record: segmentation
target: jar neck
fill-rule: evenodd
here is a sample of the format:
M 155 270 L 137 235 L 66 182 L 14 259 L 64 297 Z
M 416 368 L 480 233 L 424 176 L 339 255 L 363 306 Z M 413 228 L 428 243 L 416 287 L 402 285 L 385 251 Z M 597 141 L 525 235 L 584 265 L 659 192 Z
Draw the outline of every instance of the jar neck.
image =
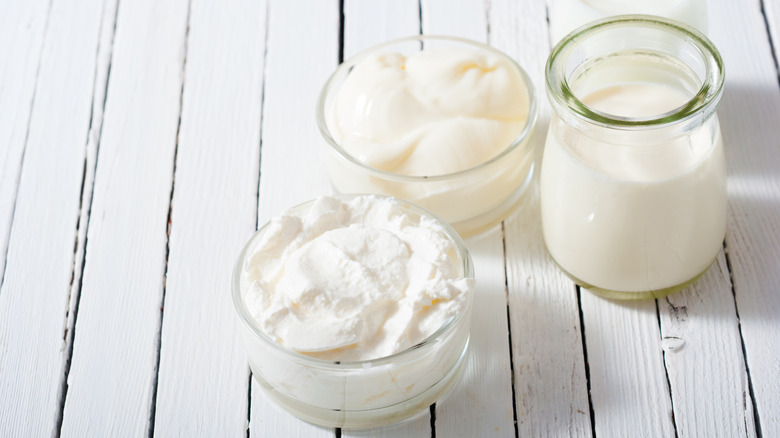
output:
M 578 130 L 585 132 L 619 130 L 623 136 L 650 131 L 674 136 L 703 124 L 713 115 L 723 91 L 724 73 L 721 55 L 709 39 L 691 27 L 664 18 L 642 15 L 623 15 L 596 21 L 575 30 L 554 47 L 546 64 L 546 80 L 548 97 L 555 112 L 561 120 Z M 682 104 L 652 114 L 612 114 L 587 103 L 588 94 L 620 84 L 652 84 L 677 90 L 684 95 Z

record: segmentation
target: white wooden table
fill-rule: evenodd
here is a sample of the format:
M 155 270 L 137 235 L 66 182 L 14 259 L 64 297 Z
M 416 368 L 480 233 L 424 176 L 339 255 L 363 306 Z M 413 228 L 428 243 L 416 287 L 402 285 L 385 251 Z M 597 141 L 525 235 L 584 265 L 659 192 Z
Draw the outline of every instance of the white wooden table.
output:
M 353 432 L 313 427 L 272 406 L 250 376 L 229 293 L 231 268 L 241 246 L 259 224 L 288 207 L 331 190 L 320 159 L 321 140 L 314 119 L 314 105 L 322 84 L 342 58 L 386 39 L 422 32 L 463 36 L 491 44 L 515 57 L 529 72 L 539 94 L 542 112 L 535 143 L 540 152 L 551 112 L 543 88 L 543 66 L 550 49 L 546 0 L 328 0 L 324 1 L 238 0 L 1 0 L 0 15 L 0 437 L 47 436 L 351 436 Z M 729 160 L 729 222 L 723 253 L 703 278 L 686 291 L 657 301 L 617 304 L 579 290 L 552 264 L 541 239 L 536 186 L 517 212 L 494 230 L 467 241 L 475 262 L 478 283 L 471 360 L 459 388 L 421 418 L 392 429 L 359 433 L 372 436 L 649 436 L 780 436 L 780 90 L 777 61 L 780 56 L 780 2 L 776 0 L 710 0 L 710 34 L 726 60 L 727 86 L 719 112 Z

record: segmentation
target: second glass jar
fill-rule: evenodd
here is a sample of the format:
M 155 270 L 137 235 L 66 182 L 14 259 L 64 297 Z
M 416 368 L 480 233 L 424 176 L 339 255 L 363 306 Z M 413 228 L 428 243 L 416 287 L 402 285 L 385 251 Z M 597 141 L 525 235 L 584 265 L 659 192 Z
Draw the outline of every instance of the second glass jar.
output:
M 614 17 L 588 24 L 567 36 L 553 50 L 546 65 L 546 87 L 554 111 L 546 142 L 541 173 L 541 209 L 545 243 L 554 260 L 577 283 L 602 296 L 621 299 L 642 299 L 666 295 L 685 287 L 707 270 L 721 248 L 726 226 L 726 166 L 718 119 L 715 110 L 722 94 L 724 79 L 723 62 L 717 49 L 704 35 L 685 25 L 659 17 L 635 15 Z

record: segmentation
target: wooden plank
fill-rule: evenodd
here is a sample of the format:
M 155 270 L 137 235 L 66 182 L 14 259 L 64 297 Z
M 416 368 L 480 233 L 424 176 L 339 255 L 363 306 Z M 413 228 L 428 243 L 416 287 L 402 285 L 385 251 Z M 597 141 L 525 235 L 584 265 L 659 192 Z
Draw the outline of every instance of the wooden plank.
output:
M 401 1 L 387 0 L 372 2 L 366 2 L 362 0 L 346 0 L 344 4 L 344 55 L 346 59 L 369 47 L 391 39 L 412 35 L 419 34 L 420 26 L 419 4 L 417 0 L 405 0 Z M 343 431 L 342 437 L 370 437 L 375 438 L 405 436 L 403 437 L 431 437 L 431 416 L 429 412 L 424 412 L 409 421 L 376 430 L 366 431 Z
M 557 267 L 547 253 L 542 236 L 538 192 L 538 176 L 536 176 L 527 196 L 517 213 L 505 221 L 505 231 L 510 321 L 514 371 L 517 424 L 519 436 L 588 436 L 591 432 L 590 416 L 578 303 L 574 285 Z M 534 85 L 539 109 L 539 117 L 536 133 L 536 173 L 538 171 L 550 114 L 544 87 L 544 66 L 549 50 L 545 5 L 543 1 L 517 2 L 506 0 L 493 0 L 489 11 L 491 44 L 517 60 L 528 73 Z
M 268 30 L 263 112 L 260 185 L 258 218 L 260 224 L 286 209 L 321 194 L 330 193 L 330 185 L 321 161 L 320 149 L 324 143 L 320 137 L 315 119 L 315 105 L 322 87 L 338 64 L 340 13 L 338 1 L 309 2 L 296 0 L 269 3 Z M 265 396 L 260 385 L 253 378 L 251 392 L 250 435 L 258 437 L 273 436 L 332 436 L 334 432 L 307 424 L 273 405 Z
M 31 112 L 38 74 L 42 45 L 48 20 L 50 0 L 31 1 L 6 3 L 0 15 L 0 57 L 3 61 L 0 65 L 0 120 L 0 167 L 0 278 L 2 280 L 6 263 L 7 248 L 23 157 L 28 134 Z
M 437 435 L 446 436 L 514 436 L 511 374 L 509 355 L 509 330 L 507 324 L 503 240 L 499 225 L 488 232 L 468 240 L 467 245 L 474 261 L 477 284 L 472 326 L 471 355 L 461 382 L 446 399 L 436 405 L 435 431 Z M 486 3 L 480 0 L 447 1 L 435 0 L 423 0 L 421 4 L 423 33 L 459 36 L 481 42 L 487 42 L 487 30 Z
M 147 1 L 120 4 L 104 123 L 96 172 L 94 197 L 87 236 L 86 259 L 65 405 L 62 429 L 63 436 L 137 436 L 148 432 L 156 366 L 167 239 L 167 220 L 172 182 L 173 162 L 179 116 L 188 3 L 184 1 L 162 3 Z
M 269 3 L 269 30 L 266 62 L 268 66 L 266 72 L 261 160 L 259 223 L 262 224 L 275 215 L 293 206 L 322 194 L 332 192 L 321 158 L 321 148 L 324 143 L 318 130 L 315 118 L 315 107 L 321 89 L 338 64 L 340 14 L 338 1 L 331 0 L 314 4 L 301 0 Z M 300 38 L 304 33 L 308 38 Z
M 594 415 L 595 436 L 637 436 L 670 437 L 675 435 L 670 396 L 665 373 L 660 343 L 659 330 L 655 301 L 613 301 L 600 298 L 582 289 L 581 302 L 590 374 L 592 404 Z
M 679 293 L 658 300 L 662 331 L 662 344 L 672 397 L 676 427 L 679 436 L 718 436 L 725 433 L 729 436 L 756 436 L 751 395 L 749 391 L 733 297 L 725 255 L 721 253 L 712 268 L 694 285 Z
M 266 3 L 252 0 L 213 2 L 192 0 L 182 109 L 171 218 L 168 267 L 163 317 L 154 436 L 237 436 L 246 432 L 249 375 L 245 352 L 230 294 L 232 267 L 239 252 L 255 229 L 259 157 Z
M 8 266 L 0 295 L 0 386 L 4 395 L 0 401 L 0 436 L 40 436 L 58 433 L 64 374 L 68 355 L 71 286 L 81 262 L 74 250 L 81 205 L 82 182 L 85 171 L 88 138 L 95 120 L 92 116 L 95 90 L 105 86 L 105 75 L 96 79 L 101 64 L 99 49 L 112 35 L 100 32 L 106 4 L 101 0 L 82 2 L 65 0 L 53 3 L 50 20 L 43 46 L 36 90 L 31 114 L 24 162 L 8 249 Z M 3 90 L 14 86 L 13 77 L 4 77 Z M 29 106 L 20 105 L 18 109 L 24 113 Z M 42 19 L 48 11 L 39 9 Z
M 419 34 L 420 30 L 420 23 L 419 4 L 418 0 L 377 0 L 370 2 L 362 0 L 344 0 L 344 53 L 345 59 L 363 50 L 385 41 L 402 37 Z
M 766 436 L 780 436 L 780 389 L 780 327 L 777 317 L 780 312 L 780 296 L 777 292 L 780 276 L 780 183 L 777 173 L 780 168 L 780 124 L 780 95 L 777 72 L 763 19 L 758 2 L 747 5 L 719 0 L 709 3 L 711 23 L 710 35 L 722 54 L 726 65 L 727 79 L 723 100 L 718 110 L 721 123 L 728 164 L 729 213 L 726 241 L 748 370 L 751 378 L 761 435 Z M 764 1 L 765 6 L 775 11 L 777 6 Z

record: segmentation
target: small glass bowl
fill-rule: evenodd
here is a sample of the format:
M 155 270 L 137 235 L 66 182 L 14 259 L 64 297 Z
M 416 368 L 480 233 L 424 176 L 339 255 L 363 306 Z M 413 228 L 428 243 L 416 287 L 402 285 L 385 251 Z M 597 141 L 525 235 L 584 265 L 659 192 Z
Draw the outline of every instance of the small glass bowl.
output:
M 320 426 L 358 429 L 379 427 L 414 417 L 445 396 L 460 378 L 467 357 L 473 293 L 466 311 L 447 320 L 437 331 L 421 342 L 405 350 L 389 356 L 368 360 L 345 362 L 325 360 L 303 355 L 280 345 L 263 332 L 247 308 L 244 298 L 247 288 L 242 275 L 247 259 L 268 228 L 268 222 L 258 230 L 241 251 L 234 269 L 232 281 L 232 299 L 241 322 L 250 366 L 254 376 L 268 397 L 283 408 L 301 419 Z M 398 200 L 404 210 L 411 214 L 431 217 L 441 225 L 454 244 L 453 265 L 460 268 L 459 276 L 474 278 L 472 261 L 463 241 L 451 227 L 428 211 L 405 201 Z M 316 201 L 309 201 L 288 210 L 285 214 L 303 215 Z M 335 195 L 339 199 L 348 200 L 360 195 Z
M 504 219 L 520 201 L 532 178 L 534 165 L 534 144 L 532 140 L 538 114 L 537 103 L 532 82 L 525 71 L 506 54 L 490 46 L 462 38 L 442 36 L 419 35 L 389 41 L 365 50 L 341 64 L 325 84 L 316 108 L 316 117 L 320 131 L 326 142 L 325 161 L 331 182 L 338 193 L 369 193 L 390 195 L 413 202 L 433 212 L 453 226 L 464 238 L 483 231 Z M 427 48 L 438 47 L 460 47 L 487 52 L 505 59 L 515 66 L 524 83 L 528 104 L 528 114 L 525 125 L 514 141 L 495 157 L 474 167 L 453 173 L 427 176 L 413 176 L 384 171 L 368 166 L 344 150 L 332 134 L 328 124 L 328 113 L 334 102 L 340 88 L 355 66 L 370 55 L 379 52 L 396 52 L 408 56 L 423 50 L 423 46 Z

